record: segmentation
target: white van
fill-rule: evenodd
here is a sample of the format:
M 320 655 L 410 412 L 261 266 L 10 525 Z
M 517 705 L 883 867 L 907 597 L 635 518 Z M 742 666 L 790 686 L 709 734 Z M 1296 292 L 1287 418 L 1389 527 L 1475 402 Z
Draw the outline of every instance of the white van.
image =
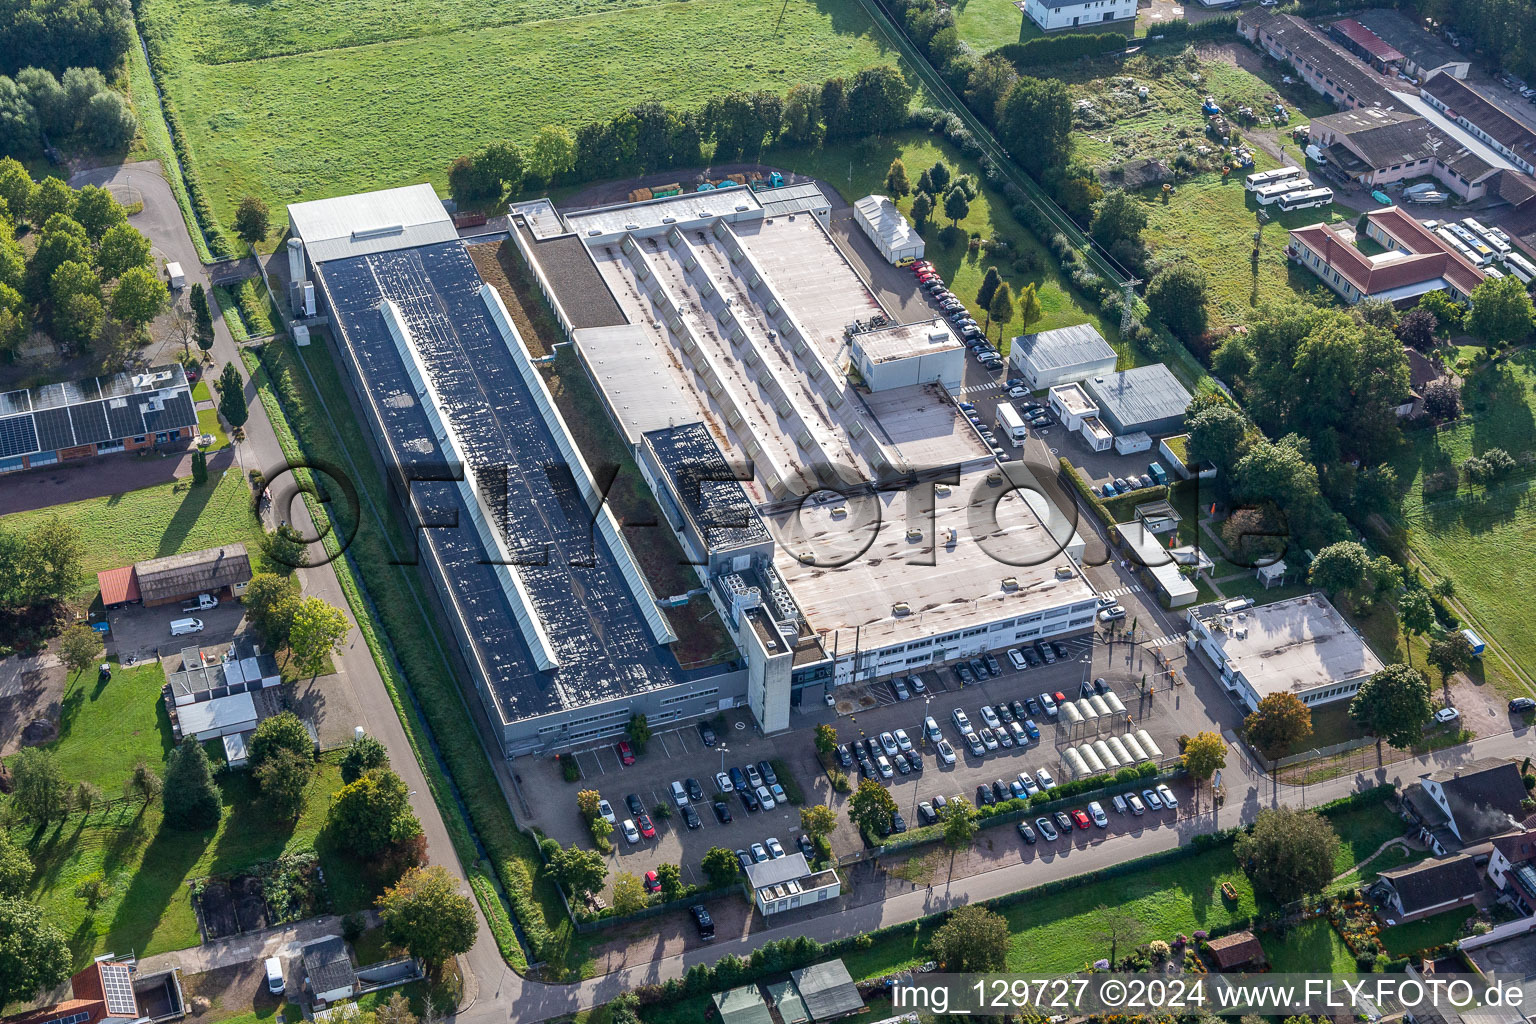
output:
M 170 635 L 178 636 L 201 632 L 204 628 L 204 622 L 200 619 L 191 617 L 174 620 L 170 623 Z
M 280 958 L 274 956 L 265 959 L 264 964 L 268 989 L 271 995 L 284 995 L 285 985 Z

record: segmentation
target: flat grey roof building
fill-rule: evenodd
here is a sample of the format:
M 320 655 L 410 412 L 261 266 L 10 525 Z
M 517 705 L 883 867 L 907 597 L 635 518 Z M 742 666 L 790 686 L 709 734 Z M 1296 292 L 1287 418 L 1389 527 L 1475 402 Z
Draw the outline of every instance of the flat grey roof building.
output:
M 1191 395 L 1165 365 L 1159 363 L 1087 378 L 1084 384 L 1099 406 L 1100 416 L 1117 435 L 1142 431 L 1154 436 L 1171 434 L 1182 428 L 1184 415 L 1192 399 Z
M 1082 380 L 1089 376 L 1113 371 L 1117 362 L 1117 353 L 1091 324 L 1082 324 L 1013 338 L 1010 354 L 1011 363 L 1028 382 L 1031 390 L 1041 390 L 1061 384 Z

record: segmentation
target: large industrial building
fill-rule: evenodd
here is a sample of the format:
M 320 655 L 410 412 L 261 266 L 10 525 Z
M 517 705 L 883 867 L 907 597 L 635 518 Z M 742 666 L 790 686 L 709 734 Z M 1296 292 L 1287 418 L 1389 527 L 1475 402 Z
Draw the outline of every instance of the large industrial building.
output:
M 498 295 L 478 275 L 428 186 L 291 206 L 296 275 L 312 274 L 368 420 L 419 531 L 422 556 L 507 754 L 552 750 L 620 733 L 634 711 L 657 724 L 746 704 L 766 732 L 789 728 L 792 708 L 842 684 L 876 679 L 1026 641 L 1091 628 L 1097 599 L 1075 559 L 1083 540 L 1017 463 L 1006 474 L 951 400 L 964 349 L 942 321 L 896 324 L 821 221 L 822 204 L 804 189 L 786 205 L 742 187 L 562 213 L 543 200 L 511 208 L 511 235 L 741 653 L 730 667 L 684 672 L 668 649 L 675 637 Z

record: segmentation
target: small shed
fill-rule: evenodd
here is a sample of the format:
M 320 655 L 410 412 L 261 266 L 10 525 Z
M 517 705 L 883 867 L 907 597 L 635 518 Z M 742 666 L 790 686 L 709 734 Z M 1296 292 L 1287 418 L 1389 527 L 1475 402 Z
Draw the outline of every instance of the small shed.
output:
M 246 766 L 248 759 L 247 739 L 250 733 L 237 733 L 223 736 L 222 740 L 227 766 L 232 769 L 242 768 Z
M 141 596 L 134 565 L 100 571 L 98 575 L 98 583 L 104 608 L 112 608 L 140 602 Z
M 890 199 L 884 196 L 870 195 L 857 201 L 854 206 L 855 220 L 887 261 L 894 264 L 906 258 L 916 259 L 924 256 L 925 242 Z
M 1208 948 L 1219 970 L 1226 971 L 1262 963 L 1264 959 L 1263 949 L 1257 937 L 1250 931 L 1245 930 L 1209 940 Z
M 316 1003 L 327 1004 L 353 995 L 356 988 L 356 975 L 344 941 L 341 937 L 332 935 L 303 947 L 302 958 L 305 974 L 305 984 Z
M 753 984 L 715 993 L 712 999 L 720 1024 L 774 1024 L 771 1012 L 757 985 Z
M 838 959 L 791 971 L 791 977 L 811 1020 L 817 1024 L 862 1011 L 864 1003 L 843 961 Z

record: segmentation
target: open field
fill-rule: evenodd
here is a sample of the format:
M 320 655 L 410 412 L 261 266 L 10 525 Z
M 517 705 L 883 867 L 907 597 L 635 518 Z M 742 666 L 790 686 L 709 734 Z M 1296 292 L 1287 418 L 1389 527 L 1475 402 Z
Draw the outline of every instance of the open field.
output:
M 1316 917 L 1298 924 L 1282 933 L 1268 932 L 1263 934 L 1260 939 L 1272 971 L 1282 973 L 1321 973 L 1354 974 L 1357 969 L 1356 961 L 1341 937 L 1326 918 Z
M 961 40 L 979 51 L 987 52 L 1007 43 L 1026 41 L 1043 35 L 1036 24 L 1025 16 L 1014 4 L 1013 0 L 960 0 L 952 6 L 955 17 L 955 26 Z
M 234 0 L 150 0 L 140 9 L 161 85 L 181 119 L 195 167 L 226 230 L 243 195 L 258 195 L 272 208 L 274 234 L 284 228 L 284 203 L 429 180 L 442 190 L 451 159 L 497 138 L 528 143 L 543 124 L 581 125 L 652 98 L 691 108 L 732 89 L 778 91 L 896 59 L 857 4 L 796 0 L 783 10 L 775 0 L 714 0 L 649 4 L 591 1 L 568 6 L 545 0 L 508 9 L 483 0 L 464 4 L 433 0 L 378 7 L 354 0 L 320 10 L 289 2 L 253 6 Z
M 1381 942 L 1393 955 L 1400 956 L 1407 955 L 1455 941 L 1461 934 L 1461 926 L 1474 912 L 1474 908 L 1466 907 L 1438 914 L 1409 923 L 1384 928 L 1379 935 Z
M 1536 642 L 1525 613 L 1536 582 L 1536 495 L 1529 470 L 1523 468 L 1488 490 L 1454 483 L 1456 466 L 1468 457 L 1498 446 L 1519 459 L 1536 450 L 1536 353 L 1524 349 L 1499 363 L 1476 365 L 1465 378 L 1463 398 L 1468 415 L 1446 430 L 1412 432 L 1392 463 L 1406 489 L 1400 522 L 1411 550 L 1437 574 L 1454 580 L 1457 596 L 1520 666 L 1536 666 Z M 1496 669 L 1496 661 L 1485 657 L 1471 672 L 1476 681 L 1482 672 L 1508 697 L 1526 692 Z
M 208 484 L 194 487 L 189 478 L 107 497 L 91 499 L 3 517 L 6 528 L 27 530 L 35 523 L 55 515 L 78 529 L 84 549 L 83 567 L 86 573 L 76 597 L 85 597 L 96 592 L 98 571 L 147 559 L 244 540 L 253 554 L 259 554 L 260 525 L 252 510 L 250 489 L 237 468 L 226 470 L 220 478 L 211 472 Z
M 1082 306 L 1057 268 L 1057 261 L 1035 237 L 1014 220 L 1001 193 L 985 185 L 956 232 L 942 216 L 929 221 L 922 232 L 928 248 L 924 257 L 934 264 L 957 297 L 974 307 L 976 294 L 988 266 L 995 264 L 1016 292 L 1026 283 L 1036 284 L 1044 316 L 1030 330 L 1042 331 L 1091 321 L 1120 352 L 1122 368 L 1139 362 L 1119 339 L 1118 330 L 1097 313 Z M 831 184 L 850 202 L 872 193 L 883 193 L 885 177 L 892 159 L 901 158 L 913 183 L 921 172 L 942 159 L 955 173 L 980 175 L 977 165 L 948 144 L 914 131 L 879 139 L 812 150 L 786 150 L 772 154 L 772 163 Z M 967 250 L 971 231 L 983 238 L 1003 240 L 1038 253 L 1040 269 L 1026 275 L 1012 269 L 1007 261 Z M 1016 318 L 1002 330 L 1004 353 L 1009 339 L 1022 332 L 1023 322 Z M 898 202 L 904 213 L 910 213 L 911 195 Z M 1000 332 L 995 322 L 987 332 L 995 340 Z

